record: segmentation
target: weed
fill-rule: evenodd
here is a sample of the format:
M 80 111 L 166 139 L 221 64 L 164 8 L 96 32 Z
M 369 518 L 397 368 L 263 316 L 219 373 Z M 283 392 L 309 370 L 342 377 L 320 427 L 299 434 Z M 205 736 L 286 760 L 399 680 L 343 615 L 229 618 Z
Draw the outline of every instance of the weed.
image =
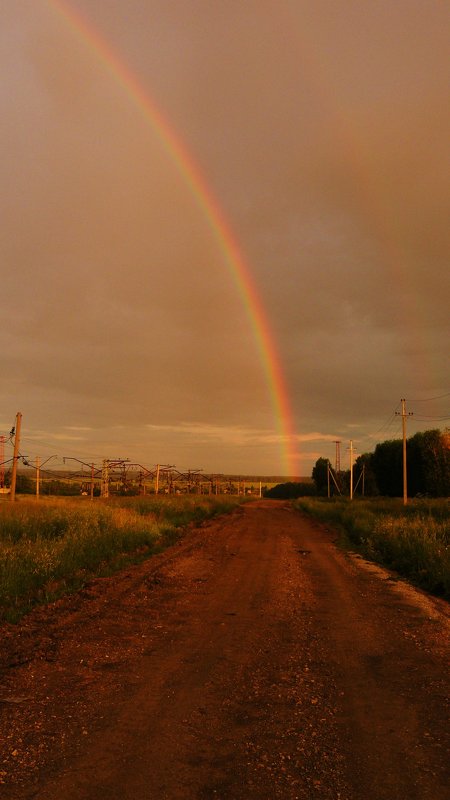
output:
M 47 601 L 74 590 L 96 575 L 113 573 L 129 563 L 136 563 L 169 546 L 179 539 L 185 527 L 191 522 L 197 523 L 235 507 L 237 500 L 210 497 L 113 499 L 93 504 L 88 500 L 83 502 L 70 500 L 46 501 L 22 500 L 15 504 L 3 504 L 0 508 L 0 618 L 16 619 L 34 604 Z
M 340 498 L 331 500 L 302 498 L 294 502 L 295 507 L 339 529 L 344 545 L 353 546 L 366 557 L 389 567 L 422 588 L 450 599 L 450 531 L 449 526 L 450 508 L 447 501 L 433 500 L 417 500 L 404 507 L 400 500 L 355 500 L 351 503 L 348 499 Z

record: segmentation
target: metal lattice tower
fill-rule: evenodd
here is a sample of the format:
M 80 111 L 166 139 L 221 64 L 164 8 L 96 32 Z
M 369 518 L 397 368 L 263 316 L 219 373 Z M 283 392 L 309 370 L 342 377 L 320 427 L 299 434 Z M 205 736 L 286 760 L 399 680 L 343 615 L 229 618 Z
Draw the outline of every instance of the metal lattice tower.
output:
M 104 458 L 103 463 L 102 470 L 101 493 L 101 497 L 109 497 L 109 460 Z
M 339 474 L 341 470 L 340 455 L 340 448 L 341 440 L 335 440 L 336 449 L 335 460 L 335 474 Z

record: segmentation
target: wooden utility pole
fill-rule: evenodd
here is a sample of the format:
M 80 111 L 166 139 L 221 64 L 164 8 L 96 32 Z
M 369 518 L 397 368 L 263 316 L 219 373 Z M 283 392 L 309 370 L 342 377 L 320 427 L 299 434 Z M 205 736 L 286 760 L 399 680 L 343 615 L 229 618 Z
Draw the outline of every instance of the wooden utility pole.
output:
M 406 399 L 401 399 L 402 408 L 402 412 L 396 412 L 397 415 L 401 415 L 402 419 L 402 427 L 403 449 L 403 504 L 407 505 L 408 500 L 407 483 L 407 453 L 406 430 L 406 420 L 407 416 L 412 416 L 412 412 L 406 412 Z
M 155 488 L 155 494 L 157 495 L 159 492 L 159 484 L 160 470 L 160 466 L 161 465 L 157 464 L 156 469 Z
M 36 497 L 38 500 L 40 493 L 40 457 L 36 455 Z
M 17 476 L 17 464 L 19 456 L 20 438 L 20 432 L 22 415 L 21 412 L 17 412 L 16 417 L 13 460 L 11 480 L 10 499 L 12 502 L 15 501 L 16 486 Z
M 5 455 L 4 447 L 5 443 L 5 436 L 1 434 L 0 439 L 0 489 L 4 489 L 5 483 L 5 471 L 4 467 Z
M 354 499 L 353 498 L 353 444 L 353 440 L 350 440 L 349 455 L 350 453 L 350 500 Z

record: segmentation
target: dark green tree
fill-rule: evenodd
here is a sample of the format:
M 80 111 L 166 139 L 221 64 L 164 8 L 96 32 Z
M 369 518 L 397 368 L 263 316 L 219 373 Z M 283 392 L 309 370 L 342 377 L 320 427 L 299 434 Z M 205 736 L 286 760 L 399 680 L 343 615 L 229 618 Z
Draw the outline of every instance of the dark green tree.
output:
M 420 494 L 432 497 L 448 497 L 450 493 L 450 449 L 449 434 L 436 429 L 417 433 L 407 440 L 407 461 L 408 495 L 412 497 Z M 402 496 L 403 490 L 403 461 L 402 440 L 391 440 L 378 444 L 369 463 L 374 474 L 380 494 L 388 496 Z
M 448 437 L 439 430 L 435 429 L 423 432 L 419 432 L 409 439 L 407 443 L 408 453 L 408 491 L 410 495 L 424 494 L 433 497 L 448 497 L 450 493 L 450 451 Z
M 287 482 L 285 483 L 279 484 L 264 492 L 264 497 L 283 499 L 293 499 L 304 496 L 312 496 L 316 494 L 316 488 L 314 484 L 310 483 L 305 483 Z
M 313 468 L 312 473 L 312 477 L 318 493 L 323 495 L 327 493 L 328 481 L 328 469 L 330 466 L 330 460 L 320 457 L 316 462 Z
M 378 494 L 378 488 L 372 463 L 373 457 L 373 453 L 364 453 L 357 457 L 354 466 L 354 484 L 358 484 L 355 494 L 362 494 L 363 488 L 363 479 L 364 481 L 364 492 L 365 496 L 374 496 Z M 360 477 L 364 467 L 364 477 Z
M 18 472 L 16 480 L 16 492 L 19 494 L 31 494 L 35 492 L 35 484 L 34 480 L 27 475 Z M 4 480 L 4 484 L 8 489 L 11 485 L 11 480 L 12 472 L 9 468 L 5 473 Z
M 378 488 L 381 495 L 389 496 L 393 497 L 398 496 L 402 496 L 403 488 L 403 476 L 402 440 L 388 440 L 377 445 L 374 452 L 371 460 L 371 464 Z

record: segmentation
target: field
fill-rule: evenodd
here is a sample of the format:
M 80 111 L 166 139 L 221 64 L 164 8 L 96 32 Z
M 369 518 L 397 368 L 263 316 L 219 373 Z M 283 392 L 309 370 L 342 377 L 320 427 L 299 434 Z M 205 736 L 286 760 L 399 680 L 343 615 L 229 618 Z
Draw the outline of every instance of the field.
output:
M 303 498 L 294 502 L 295 507 L 334 527 L 340 532 L 342 545 L 352 547 L 369 559 L 389 567 L 418 586 L 450 600 L 450 503 L 445 500 L 413 500 L 405 507 L 400 500 L 355 500 L 351 503 L 348 499 L 340 498 L 330 500 L 322 499 Z
M 0 503 L 0 619 L 15 621 L 37 603 L 49 601 L 79 588 L 95 576 L 107 576 L 129 564 L 139 562 L 175 542 L 185 526 L 192 522 L 197 523 L 232 509 L 242 498 L 207 496 L 149 497 L 114 498 L 92 502 L 86 499 L 42 499 L 38 501 L 23 499 L 11 505 L 8 501 Z
M 13 505 L 6 501 L 0 503 L 0 620 L 15 621 L 38 603 L 47 602 L 78 589 L 95 577 L 113 574 L 128 564 L 142 561 L 176 541 L 189 523 L 198 523 L 231 509 L 244 499 L 230 496 L 150 496 L 143 497 L 98 499 L 93 502 L 86 498 L 66 499 L 21 499 Z M 339 530 L 342 544 L 350 546 L 368 558 L 388 566 L 420 587 L 450 599 L 450 559 L 449 502 L 428 500 L 414 501 L 405 507 L 397 500 L 359 500 L 302 498 L 293 505 Z

